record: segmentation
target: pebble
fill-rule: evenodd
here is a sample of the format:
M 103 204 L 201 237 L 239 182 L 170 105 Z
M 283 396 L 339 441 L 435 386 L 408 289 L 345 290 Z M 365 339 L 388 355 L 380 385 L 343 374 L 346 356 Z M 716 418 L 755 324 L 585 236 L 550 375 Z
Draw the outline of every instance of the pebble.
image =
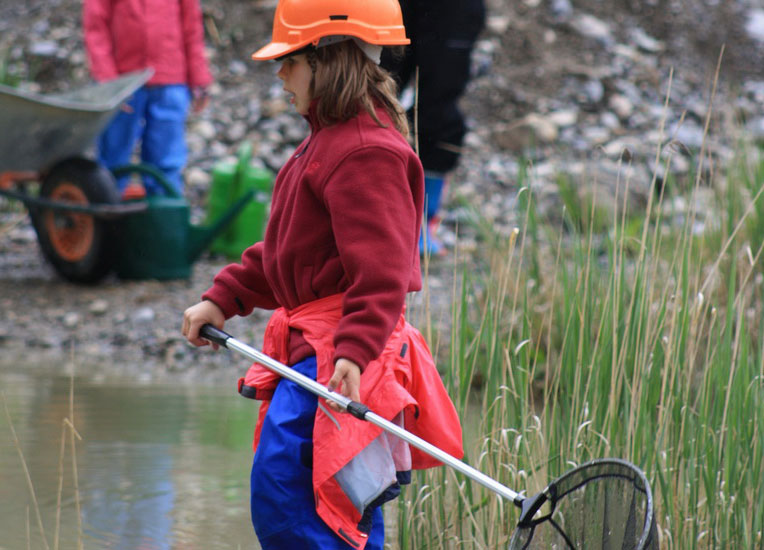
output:
M 757 117 L 749 122 L 746 126 L 746 129 L 756 141 L 764 142 L 764 117 Z
M 32 55 L 43 57 L 55 57 L 59 50 L 58 44 L 54 42 L 50 41 L 38 41 L 30 45 L 29 52 Z
M 669 137 L 679 142 L 686 147 L 691 148 L 699 149 L 703 143 L 704 139 L 704 132 L 703 128 L 693 121 L 686 119 L 680 123 L 676 122 L 669 125 L 667 133 Z
M 197 134 L 201 137 L 208 141 L 214 139 L 217 134 L 217 130 L 213 122 L 205 119 L 201 119 L 194 123 L 190 129 L 190 133 Z
M 67 312 L 64 316 L 62 321 L 63 325 L 67 328 L 75 328 L 80 322 L 80 314 L 76 312 Z
M 609 111 L 604 111 L 600 116 L 600 123 L 606 128 L 610 130 L 615 130 L 620 128 L 620 121 L 617 115 Z
M 564 128 L 576 124 L 579 116 L 578 110 L 574 109 L 565 109 L 550 113 L 547 118 L 553 124 L 560 128 Z
M 552 0 L 550 5 L 550 9 L 552 14 L 555 19 L 559 21 L 568 19 L 573 13 L 573 7 L 570 0 Z
M 247 131 L 247 127 L 245 123 L 241 121 L 236 121 L 227 126 L 226 138 L 229 142 L 234 143 L 238 143 L 244 138 Z
M 600 145 L 606 142 L 611 137 L 611 132 L 607 128 L 598 126 L 591 126 L 584 129 L 582 133 L 587 142 L 596 145 Z
M 487 29 L 491 32 L 498 35 L 502 35 L 506 32 L 509 27 L 511 22 L 511 18 L 507 15 L 492 15 L 487 17 L 486 24 Z
M 574 30 L 583 36 L 594 40 L 606 46 L 612 45 L 614 41 L 611 28 L 609 24 L 594 16 L 586 13 L 582 13 L 575 16 L 570 23 Z
M 239 76 L 247 74 L 247 64 L 239 60 L 233 60 L 229 63 L 228 68 L 229 72 L 233 75 L 237 75 Z
M 591 104 L 597 104 L 601 102 L 604 97 L 605 90 L 602 81 L 595 79 L 590 79 L 585 82 L 581 88 L 584 102 Z
M 663 43 L 649 35 L 641 28 L 634 28 L 631 33 L 631 38 L 639 49 L 652 54 L 655 54 L 663 51 L 665 47 Z
M 155 312 L 152 308 L 148 307 L 142 307 L 135 311 L 132 316 L 132 321 L 137 325 L 149 324 L 153 322 L 156 316 Z
M 745 28 L 749 36 L 755 40 L 764 43 L 764 9 L 752 9 L 748 14 L 747 22 L 745 24 Z
M 97 299 L 92 301 L 89 307 L 89 311 L 93 314 L 99 316 L 104 314 L 108 311 L 110 306 L 108 301 L 104 299 Z
M 187 169 L 185 173 L 185 181 L 187 186 L 192 187 L 206 187 L 210 185 L 212 177 L 210 172 L 195 166 Z
M 612 94 L 608 101 L 608 106 L 620 119 L 625 120 L 629 118 L 634 111 L 634 104 L 624 94 Z

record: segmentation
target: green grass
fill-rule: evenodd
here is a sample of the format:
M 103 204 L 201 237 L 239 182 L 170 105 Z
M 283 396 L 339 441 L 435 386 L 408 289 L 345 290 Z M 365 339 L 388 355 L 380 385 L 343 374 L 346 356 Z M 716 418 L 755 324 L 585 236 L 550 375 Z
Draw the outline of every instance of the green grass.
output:
M 479 418 L 476 442 L 467 446 L 465 461 L 509 487 L 532 495 L 577 464 L 599 457 L 621 457 L 644 469 L 652 487 L 662 549 L 763 548 L 764 514 L 764 340 L 761 251 L 764 240 L 764 163 L 758 150 L 741 146 L 739 157 L 710 181 L 693 174 L 682 202 L 693 206 L 701 193 L 712 201 L 701 213 L 691 206 L 676 216 L 677 197 L 654 193 L 642 213 L 615 208 L 607 225 L 596 205 L 585 207 L 574 199 L 571 182 L 564 180 L 565 224 L 552 227 L 541 219 L 528 188 L 521 193 L 519 234 L 508 239 L 489 238 L 483 271 L 472 262 L 456 288 L 448 362 L 439 361 L 458 410 L 465 423 Z M 399 548 L 505 548 L 517 522 L 518 510 L 489 491 L 443 467 L 418 474 L 399 500 Z

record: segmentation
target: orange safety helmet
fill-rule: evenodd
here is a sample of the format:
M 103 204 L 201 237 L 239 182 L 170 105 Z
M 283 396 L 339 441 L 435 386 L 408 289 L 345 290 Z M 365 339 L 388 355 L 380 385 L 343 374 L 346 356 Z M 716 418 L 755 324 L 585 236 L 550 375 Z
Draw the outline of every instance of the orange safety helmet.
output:
M 254 53 L 251 57 L 256 60 L 268 60 L 278 58 L 301 49 L 309 45 L 317 46 L 322 38 L 332 36 L 354 37 L 372 45 L 405 45 L 411 43 L 405 34 L 400 6 L 397 0 L 279 0 L 274 18 L 271 42 Z

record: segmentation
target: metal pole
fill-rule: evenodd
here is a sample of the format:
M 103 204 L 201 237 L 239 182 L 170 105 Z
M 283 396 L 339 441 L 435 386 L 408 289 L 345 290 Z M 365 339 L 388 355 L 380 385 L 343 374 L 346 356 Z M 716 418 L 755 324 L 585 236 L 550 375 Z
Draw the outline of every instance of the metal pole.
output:
M 318 396 L 338 404 L 345 410 L 357 418 L 367 421 L 400 438 L 429 455 L 446 464 L 481 485 L 518 505 L 524 501 L 523 496 L 419 437 L 371 411 L 364 405 L 328 389 L 314 380 L 277 361 L 260 351 L 236 339 L 230 335 L 210 325 L 204 325 L 200 331 L 200 336 L 229 349 L 236 351 L 254 361 L 261 364 Z

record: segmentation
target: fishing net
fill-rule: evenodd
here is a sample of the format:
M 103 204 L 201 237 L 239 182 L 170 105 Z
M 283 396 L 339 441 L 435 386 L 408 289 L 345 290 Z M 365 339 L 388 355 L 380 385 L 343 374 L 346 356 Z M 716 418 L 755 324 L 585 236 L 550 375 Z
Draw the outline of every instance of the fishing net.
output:
M 509 544 L 509 550 L 531 549 L 558 550 L 580 549 L 593 550 L 658 550 L 658 540 L 654 518 L 652 495 L 644 473 L 633 465 L 619 459 L 602 459 L 583 464 L 554 481 L 540 494 L 523 502 L 523 513 Z
M 600 459 L 579 466 L 548 485 L 546 489 L 534 497 L 526 498 L 397 425 L 373 413 L 365 406 L 333 392 L 313 380 L 239 341 L 211 325 L 201 327 L 200 335 L 210 341 L 239 352 L 317 395 L 340 405 L 357 418 L 371 422 L 448 465 L 491 490 L 522 507 L 521 517 L 509 545 L 509 550 L 658 550 L 658 540 L 653 511 L 652 495 L 644 473 L 631 463 L 617 459 Z

